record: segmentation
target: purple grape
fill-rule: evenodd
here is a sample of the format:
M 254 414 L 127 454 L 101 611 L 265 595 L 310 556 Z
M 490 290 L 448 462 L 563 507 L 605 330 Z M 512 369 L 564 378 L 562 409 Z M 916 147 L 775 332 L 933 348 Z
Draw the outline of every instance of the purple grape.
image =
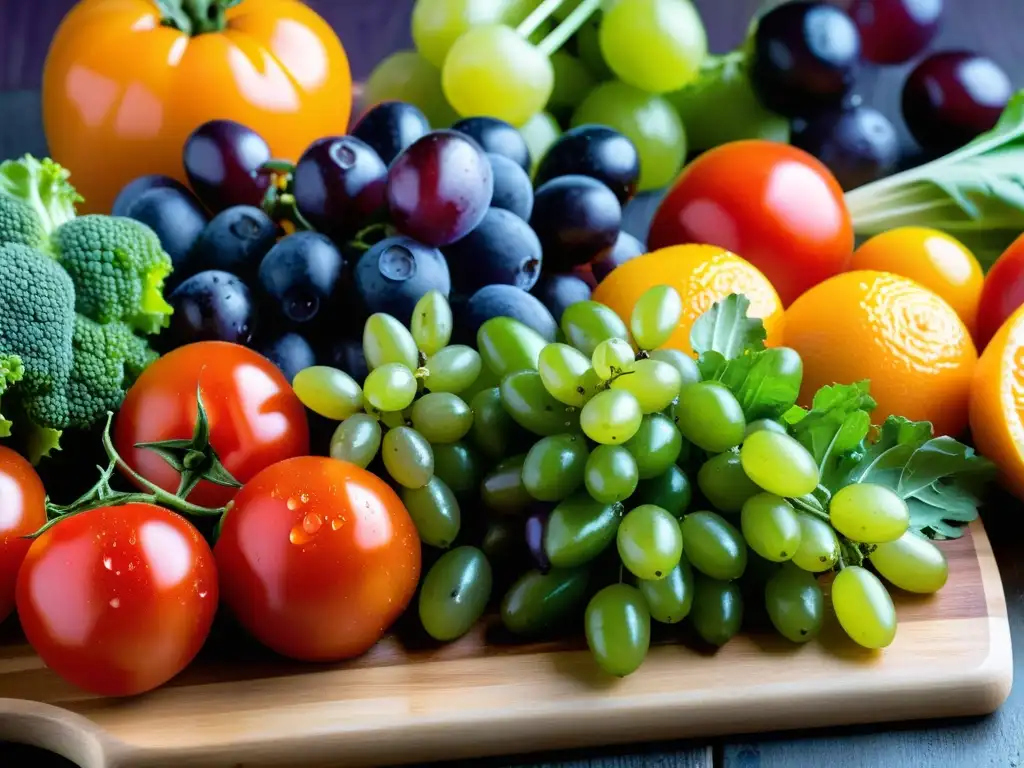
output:
M 505 156 L 488 152 L 488 158 L 491 164 L 494 180 L 494 187 L 491 207 L 509 211 L 525 221 L 529 221 L 532 212 L 534 198 L 533 185 L 527 172 L 514 162 Z
M 750 76 L 752 84 L 760 100 L 771 110 L 790 117 L 806 116 L 822 109 L 839 105 L 852 86 L 860 52 L 860 37 L 856 26 L 845 12 L 826 3 L 801 1 L 780 4 L 759 19 L 754 37 Z
M 261 165 L 271 159 L 270 149 L 265 140 L 250 128 L 230 120 L 213 120 L 199 126 L 187 139 L 184 146 L 183 163 L 192 189 L 206 207 L 215 213 L 235 205 L 260 206 L 270 182 L 269 176 L 256 172 Z
M 943 11 L 943 0 L 852 0 L 848 12 L 859 30 L 862 42 L 862 54 L 865 60 L 882 65 L 892 65 L 906 62 L 923 52 L 936 36 L 940 28 Z
M 412 104 L 396 101 L 387 101 L 374 106 L 362 116 L 349 133 L 373 148 L 385 164 L 390 164 L 399 153 L 415 141 L 430 131 L 429 122 L 421 110 Z
M 294 332 L 286 333 L 261 345 L 258 350 L 262 355 L 275 364 L 290 384 L 298 372 L 316 364 L 315 353 L 307 340 L 302 336 Z
M 293 177 L 294 194 L 299 213 L 318 231 L 339 240 L 354 233 L 369 216 L 384 206 L 387 168 L 374 149 L 361 140 L 351 136 L 338 136 L 319 139 L 306 149 L 296 165 Z
M 195 272 L 189 268 L 190 255 L 196 243 L 208 225 L 207 213 L 197 200 L 187 190 L 172 186 L 154 186 L 139 195 L 128 208 L 124 215 L 149 226 L 157 236 L 165 252 L 170 256 L 174 270 L 167 283 L 171 287 Z
M 509 211 L 497 208 L 490 208 L 478 226 L 465 237 L 444 249 L 456 290 L 469 295 L 482 287 L 493 284 L 513 285 L 524 290 L 530 290 L 537 281 L 541 271 L 542 257 L 541 245 L 535 233 L 525 221 Z
M 929 152 L 944 153 L 957 149 L 995 126 L 1013 93 L 1011 81 L 1003 69 L 990 58 L 966 51 L 943 51 L 931 55 L 917 65 L 904 84 L 902 96 L 902 112 L 909 131 L 918 143 Z
M 258 281 L 264 297 L 284 318 L 295 323 L 307 323 L 321 317 L 341 292 L 344 259 L 333 243 L 325 235 L 309 232 L 298 232 L 283 238 L 263 258 L 258 271 Z
M 567 307 L 578 302 L 591 299 L 591 288 L 585 280 L 573 274 L 548 274 L 542 276 L 531 292 L 548 308 L 556 322 L 560 322 L 562 314 Z
M 192 197 L 191 192 L 182 184 L 176 180 L 169 177 L 155 174 L 138 177 L 125 185 L 118 194 L 112 206 L 111 215 L 116 216 L 127 216 L 130 208 L 142 195 L 152 189 L 163 188 L 173 188 L 184 196 Z M 197 207 L 199 207 L 198 201 L 195 201 Z
M 462 119 L 453 125 L 452 129 L 473 138 L 486 152 L 505 156 L 522 167 L 528 173 L 532 168 L 529 148 L 522 134 L 514 127 L 508 123 L 496 118 L 484 116 Z
M 550 148 L 540 162 L 535 178 L 536 185 L 540 186 L 554 178 L 569 175 L 582 175 L 594 178 L 608 186 L 615 194 L 621 204 L 625 205 L 635 194 L 640 173 L 640 160 L 636 147 L 630 139 L 609 127 L 598 125 L 582 125 L 566 132 Z
M 355 290 L 367 314 L 385 312 L 408 324 L 416 304 L 423 295 L 434 289 L 447 298 L 451 288 L 451 280 L 447 263 L 439 250 L 406 237 L 393 237 L 378 242 L 361 256 L 354 269 Z
M 620 230 L 622 215 L 621 207 L 614 193 L 604 184 L 588 176 L 568 175 L 552 179 L 536 190 L 534 208 L 530 222 L 541 243 L 546 268 L 555 271 L 568 271 L 578 265 L 592 261 L 614 245 Z
M 479 224 L 490 205 L 493 194 L 493 173 L 485 153 L 473 139 L 452 130 L 442 130 L 427 134 L 405 149 L 393 162 L 388 172 L 386 194 L 391 221 L 399 231 L 424 244 L 440 247 L 454 242 L 465 236 Z
M 850 190 L 889 174 L 893 171 L 899 160 L 898 136 L 895 128 L 888 118 L 876 109 L 858 103 L 840 109 L 830 110 L 809 119 L 804 127 L 793 134 L 793 144 L 818 158 L 831 170 L 844 190 Z
M 625 231 L 620 231 L 612 248 L 589 265 L 590 271 L 593 277 L 595 287 L 601 282 L 615 269 L 630 260 L 647 252 L 645 247 L 637 238 Z
M 194 275 L 183 282 L 169 295 L 169 302 L 174 309 L 169 326 L 164 333 L 175 347 L 193 342 L 210 340 L 225 341 L 246 345 L 252 338 L 255 326 L 255 310 L 248 288 L 239 278 L 230 273 L 217 270 L 208 270 Z

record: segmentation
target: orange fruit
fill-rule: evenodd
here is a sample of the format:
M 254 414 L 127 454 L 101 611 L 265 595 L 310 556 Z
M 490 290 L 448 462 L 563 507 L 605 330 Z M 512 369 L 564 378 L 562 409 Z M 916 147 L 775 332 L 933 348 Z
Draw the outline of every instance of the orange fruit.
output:
M 683 303 L 683 312 L 678 327 L 664 346 L 677 349 L 692 354 L 689 339 L 692 323 L 716 302 L 733 293 L 743 293 L 750 301 L 749 316 L 762 318 L 766 329 L 768 346 L 776 346 L 783 342 L 783 307 L 778 295 L 769 281 L 757 268 L 738 256 L 720 247 L 700 244 L 683 244 L 664 248 L 630 260 L 612 271 L 597 287 L 593 294 L 593 300 L 609 306 L 628 324 L 635 303 L 648 289 L 660 285 L 670 285 L 679 292 Z
M 978 452 L 996 463 L 1002 483 L 1019 498 L 1024 499 L 1024 306 L 1009 317 L 987 345 L 976 367 L 971 387 L 969 416 L 972 436 Z
M 865 242 L 854 252 L 849 270 L 871 270 L 889 272 L 912 279 L 936 293 L 951 305 L 973 336 L 975 330 L 979 305 L 984 279 L 984 274 L 974 254 L 956 238 L 938 230 L 922 227 L 901 227 L 876 235 Z
M 977 353 L 967 328 L 951 306 L 936 293 L 907 278 L 886 272 L 854 271 L 835 276 L 803 293 L 786 311 L 786 345 L 798 351 L 805 367 L 799 402 L 808 406 L 815 392 L 824 385 L 870 380 L 870 392 L 879 405 L 871 419 L 878 424 L 891 414 L 917 421 L 931 421 L 936 435 L 958 435 L 967 424 L 971 380 L 977 360 Z

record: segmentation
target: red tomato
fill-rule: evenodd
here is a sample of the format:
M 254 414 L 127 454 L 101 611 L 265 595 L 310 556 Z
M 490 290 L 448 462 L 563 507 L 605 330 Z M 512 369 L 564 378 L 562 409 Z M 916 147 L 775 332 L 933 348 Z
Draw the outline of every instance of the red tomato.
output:
M 15 587 L 18 571 L 32 541 L 23 537 L 36 531 L 46 523 L 45 499 L 46 495 L 42 482 L 30 463 L 11 449 L 0 445 L 0 623 L 15 609 Z
M 17 611 L 27 639 L 46 664 L 67 681 L 94 693 L 110 696 L 128 696 L 151 690 L 175 676 L 195 657 L 209 633 L 219 599 L 215 560 L 205 540 L 185 518 L 153 504 L 134 503 L 82 512 L 57 523 L 32 543 L 17 579 Z
M 133 447 L 138 443 L 191 438 L 197 411 L 196 394 L 199 384 L 210 425 L 211 443 L 225 468 L 243 484 L 264 468 L 283 459 L 309 453 L 309 433 L 305 410 L 285 378 L 270 361 L 248 348 L 226 342 L 206 341 L 177 348 L 150 365 L 128 392 L 116 419 L 114 438 L 116 450 L 134 470 L 163 489 L 175 492 L 180 475 L 155 452 Z M 188 501 L 205 506 L 222 506 L 234 496 L 238 489 L 203 482 L 189 494 Z
M 842 189 L 828 169 L 810 154 L 788 145 L 758 140 L 748 140 L 725 144 L 703 154 L 686 167 L 660 205 L 652 223 L 647 245 L 651 251 L 678 244 L 691 243 L 717 245 L 746 259 L 768 277 L 785 305 L 789 305 L 808 288 L 846 269 L 853 251 L 854 237 L 850 214 L 845 206 Z
M 220 574 L 223 598 L 244 627 L 263 644 L 284 656 L 307 661 L 332 661 L 354 657 L 368 650 L 400 615 L 415 593 L 421 564 L 420 540 L 411 518 L 395 492 L 378 477 L 350 463 L 322 457 L 300 457 L 283 461 L 262 471 L 240 490 L 224 519 L 214 550 Z
M 1024 302 L 1024 235 L 1020 235 L 995 262 L 985 277 L 980 299 L 977 323 L 976 340 L 980 352 L 1003 324 Z

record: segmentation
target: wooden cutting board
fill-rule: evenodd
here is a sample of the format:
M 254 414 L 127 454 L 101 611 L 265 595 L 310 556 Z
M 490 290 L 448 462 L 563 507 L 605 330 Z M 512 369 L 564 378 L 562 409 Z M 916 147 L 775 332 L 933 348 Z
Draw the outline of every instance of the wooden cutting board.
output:
M 674 642 L 656 646 L 640 671 L 621 681 L 600 674 L 581 643 L 516 646 L 484 644 L 484 629 L 442 648 L 410 651 L 394 638 L 386 638 L 367 656 L 352 663 L 324 666 L 290 663 L 236 646 L 201 658 L 170 684 L 145 696 L 117 701 L 88 695 L 62 682 L 16 635 L 0 643 L 0 740 L 26 742 L 58 752 L 85 768 L 195 768 L 201 766 L 344 766 L 420 761 L 636 741 L 906 719 L 990 713 L 1006 699 L 1012 682 L 1011 644 L 1003 590 L 989 542 L 980 521 L 960 540 L 942 543 L 950 562 L 950 583 L 934 597 L 896 596 L 900 624 L 895 643 L 880 654 L 860 649 L 847 640 L 831 616 L 820 639 L 799 648 L 773 634 L 740 636 L 712 655 Z

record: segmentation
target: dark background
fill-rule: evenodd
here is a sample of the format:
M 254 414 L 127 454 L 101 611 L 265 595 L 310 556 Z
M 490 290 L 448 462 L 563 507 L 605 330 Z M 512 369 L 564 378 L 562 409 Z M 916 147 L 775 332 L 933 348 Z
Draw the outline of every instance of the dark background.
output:
M 1018 685 L 1002 709 L 990 717 L 771 735 L 748 735 L 710 742 L 669 743 L 598 749 L 563 754 L 486 760 L 487 766 L 536 765 L 581 768 L 711 768 L 821 768 L 825 766 L 896 768 L 937 765 L 946 768 L 1017 768 L 1024 760 L 1024 686 Z M 38 89 L 48 41 L 73 0 L 0 0 L 0 159 L 28 152 L 46 154 L 39 112 Z M 1024 88 L 1024 0 L 945 0 L 946 22 L 935 48 L 967 48 L 986 53 L 1008 72 L 1017 88 Z M 354 78 L 362 81 L 381 58 L 397 49 L 411 47 L 409 17 L 414 0 L 306 0 L 334 26 L 348 53 Z M 1019 554 L 1019 503 L 999 496 L 982 512 L 997 556 L 1007 595 L 1015 659 L 1024 660 L 1024 562 Z M 760 0 L 694 0 L 702 13 L 714 52 L 724 52 L 739 43 Z M 910 143 L 899 118 L 899 91 L 910 66 L 864 71 L 857 88 L 866 101 L 886 112 L 897 123 L 906 144 Z M 0 743 L 0 767 L 53 768 L 72 765 L 35 750 Z

